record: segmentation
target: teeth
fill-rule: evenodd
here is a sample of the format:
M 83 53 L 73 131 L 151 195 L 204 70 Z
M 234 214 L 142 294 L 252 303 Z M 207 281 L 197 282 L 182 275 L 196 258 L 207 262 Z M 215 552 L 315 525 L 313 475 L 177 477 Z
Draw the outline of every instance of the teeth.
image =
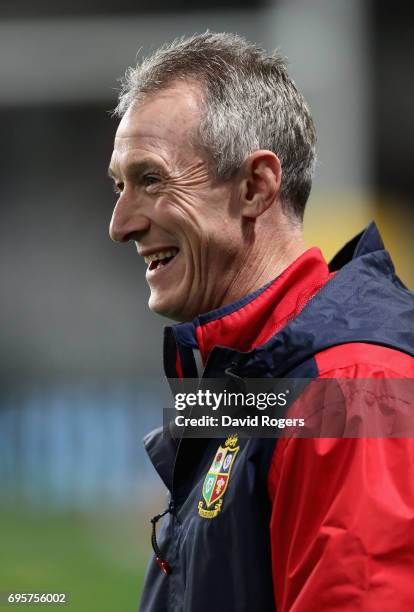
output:
M 154 261 L 160 261 L 166 258 L 173 257 L 178 253 L 178 249 L 177 248 L 173 248 L 173 249 L 165 251 L 161 251 L 144 257 L 146 264 L 149 264 Z

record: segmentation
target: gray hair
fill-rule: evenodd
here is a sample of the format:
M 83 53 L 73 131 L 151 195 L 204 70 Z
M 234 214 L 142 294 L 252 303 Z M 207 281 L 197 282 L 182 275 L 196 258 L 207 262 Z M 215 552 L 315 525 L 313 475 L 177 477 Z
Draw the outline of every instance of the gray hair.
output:
M 202 115 L 197 136 L 198 143 L 207 151 L 210 161 L 210 169 L 217 179 L 228 180 L 234 175 L 248 156 L 257 149 L 265 149 L 274 152 L 281 162 L 282 172 L 281 196 L 286 213 L 293 213 L 296 218 L 302 219 L 306 202 L 310 192 L 315 164 L 315 129 L 307 104 L 288 74 L 284 58 L 278 53 L 269 54 L 234 33 L 207 33 L 179 39 L 161 47 L 135 67 L 129 67 L 121 81 L 121 89 L 115 114 L 121 118 L 129 107 L 137 101 L 166 88 L 178 80 L 195 80 L 202 85 Z

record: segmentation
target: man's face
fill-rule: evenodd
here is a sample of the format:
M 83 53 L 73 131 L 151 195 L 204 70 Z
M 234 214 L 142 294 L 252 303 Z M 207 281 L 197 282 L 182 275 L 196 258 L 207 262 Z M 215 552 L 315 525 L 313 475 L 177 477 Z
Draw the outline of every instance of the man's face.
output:
M 214 181 L 208 170 L 206 156 L 191 142 L 200 119 L 198 86 L 185 83 L 180 83 L 149 98 L 129 109 L 120 122 L 116 135 L 110 169 L 119 197 L 112 216 L 110 231 L 111 238 L 118 241 L 134 240 L 139 254 L 145 257 L 147 264 L 146 278 L 151 291 L 149 306 L 155 312 L 181 321 L 190 320 L 202 312 L 206 312 L 225 303 L 237 278 L 237 269 L 243 259 L 243 241 L 240 215 L 238 211 L 236 190 L 233 182 L 219 183 Z

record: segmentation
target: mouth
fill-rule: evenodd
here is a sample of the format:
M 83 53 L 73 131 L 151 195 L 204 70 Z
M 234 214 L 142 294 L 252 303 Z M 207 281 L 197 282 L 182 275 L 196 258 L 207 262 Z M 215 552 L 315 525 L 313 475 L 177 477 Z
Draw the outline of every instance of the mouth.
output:
M 173 247 L 172 248 L 161 251 L 145 256 L 144 259 L 148 267 L 148 271 L 153 271 L 158 270 L 164 268 L 169 265 L 179 252 L 179 248 Z

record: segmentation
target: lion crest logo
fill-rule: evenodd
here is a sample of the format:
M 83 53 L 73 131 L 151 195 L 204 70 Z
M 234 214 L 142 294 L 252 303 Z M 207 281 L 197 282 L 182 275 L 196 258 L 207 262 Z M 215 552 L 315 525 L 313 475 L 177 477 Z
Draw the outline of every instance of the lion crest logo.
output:
M 237 434 L 228 437 L 223 446 L 220 445 L 216 452 L 209 470 L 205 477 L 202 488 L 202 498 L 198 504 L 198 513 L 203 518 L 215 518 L 220 512 L 222 506 L 224 494 L 228 486 L 232 467 L 237 454 L 239 450 Z

